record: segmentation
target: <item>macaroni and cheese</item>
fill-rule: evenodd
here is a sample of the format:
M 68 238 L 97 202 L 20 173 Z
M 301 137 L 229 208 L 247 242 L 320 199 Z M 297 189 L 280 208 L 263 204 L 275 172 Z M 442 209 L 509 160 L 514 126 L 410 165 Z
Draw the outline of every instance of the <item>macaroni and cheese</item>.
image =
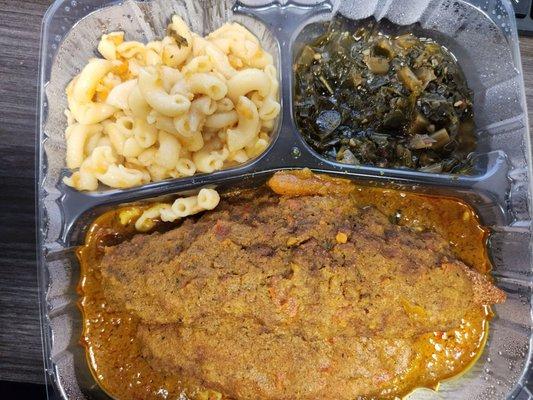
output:
M 142 233 L 150 230 L 155 226 L 155 220 L 160 220 L 166 222 L 172 222 L 178 219 L 193 215 L 206 210 L 213 210 L 220 203 L 220 196 L 216 190 L 203 188 L 199 191 L 198 195 L 181 198 L 176 199 L 172 204 L 164 203 L 156 203 L 144 211 L 135 222 L 135 228 Z
M 270 134 L 280 110 L 277 72 L 271 55 L 262 48 L 257 38 L 244 27 L 236 23 L 227 23 L 204 38 L 192 32 L 180 17 L 173 16 L 165 38 L 145 44 L 135 41 L 125 41 L 124 32 L 113 32 L 102 36 L 98 49 L 103 58 L 93 58 L 71 82 L 66 89 L 68 104 L 66 138 L 66 165 L 74 172 L 63 182 L 79 190 L 96 190 L 100 183 L 115 188 L 127 188 L 149 182 L 192 175 L 198 172 L 208 173 L 233 165 L 245 162 L 261 153 L 268 147 Z

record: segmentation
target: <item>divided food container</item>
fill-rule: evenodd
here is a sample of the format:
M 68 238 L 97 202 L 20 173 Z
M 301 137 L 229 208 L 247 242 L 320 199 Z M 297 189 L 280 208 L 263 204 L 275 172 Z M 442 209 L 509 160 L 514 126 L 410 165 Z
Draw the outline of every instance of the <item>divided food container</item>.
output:
M 278 169 L 306 167 L 374 185 L 387 185 L 421 192 L 454 196 L 465 200 L 477 210 L 484 224 L 492 230 L 489 242 L 496 284 L 507 292 L 508 302 L 496 306 L 486 347 L 479 361 L 461 377 L 442 383 L 438 392 L 417 389 L 409 399 L 533 399 L 526 386 L 531 365 L 532 213 L 531 148 L 517 34 L 511 5 L 508 0 L 465 1 L 461 0 L 270 1 L 162 0 L 57 0 L 44 17 L 41 48 L 37 178 L 38 265 L 45 366 L 50 398 L 77 399 L 108 399 L 91 374 L 87 364 L 84 349 L 79 344 L 82 328 L 81 312 L 77 308 L 79 268 L 73 249 L 82 243 L 89 223 L 99 214 L 120 204 L 197 191 L 202 186 L 216 187 L 220 190 L 240 186 L 258 186 Z M 94 193 L 77 192 L 61 183 L 65 173 L 65 86 L 95 54 L 99 37 L 108 31 L 125 30 L 127 40 L 147 41 L 163 35 L 170 16 L 177 12 L 197 33 L 206 34 L 229 20 L 240 22 L 258 36 L 265 48 L 273 54 L 279 72 L 282 113 L 268 150 L 256 159 L 238 167 L 212 173 L 154 183 L 126 190 L 104 189 Z M 293 87 L 293 62 L 302 44 L 321 33 L 320 21 L 329 20 L 336 11 L 356 21 L 367 18 L 387 19 L 401 30 L 432 38 L 449 49 L 457 58 L 473 91 L 478 138 L 474 175 L 454 176 L 339 164 L 322 159 L 303 141 L 294 122 L 292 105 Z

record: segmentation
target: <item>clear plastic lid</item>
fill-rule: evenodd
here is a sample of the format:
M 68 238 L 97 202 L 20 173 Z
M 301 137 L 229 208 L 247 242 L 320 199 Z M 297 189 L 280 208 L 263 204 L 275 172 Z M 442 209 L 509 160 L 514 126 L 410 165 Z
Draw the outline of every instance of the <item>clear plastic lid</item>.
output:
M 349 178 L 400 183 L 419 191 L 450 195 L 465 199 L 476 209 L 484 223 L 491 228 L 490 246 L 496 283 L 508 293 L 508 301 L 496 307 L 486 348 L 476 364 L 459 378 L 441 383 L 439 391 L 415 390 L 409 399 L 533 399 L 525 386 L 531 359 L 531 322 L 532 254 L 531 229 L 532 191 L 531 148 L 517 34 L 511 3 L 507 0 L 441 0 L 295 1 L 174 1 L 58 0 L 50 7 L 43 21 L 40 70 L 38 142 L 38 264 L 45 364 L 48 381 L 62 399 L 102 399 L 109 398 L 99 387 L 88 368 L 83 347 L 79 345 L 83 318 L 77 306 L 79 267 L 73 249 L 82 242 L 89 221 L 97 214 L 119 203 L 148 199 L 165 194 L 194 190 L 206 184 L 227 187 L 259 184 L 273 171 L 284 168 L 303 167 L 339 174 Z M 282 117 L 272 145 L 261 157 L 240 167 L 211 174 L 153 183 L 138 188 L 87 193 L 76 192 L 60 182 L 65 173 L 65 87 L 95 52 L 100 35 L 115 30 L 124 30 L 129 39 L 145 41 L 161 36 L 171 15 L 180 14 L 196 32 L 207 33 L 230 19 L 242 23 L 258 36 L 264 47 L 275 55 L 280 73 Z M 410 25 L 414 33 L 433 38 L 455 54 L 473 91 L 478 140 L 476 175 L 462 177 L 338 164 L 321 158 L 309 148 L 299 133 L 292 116 L 292 66 L 295 55 L 304 42 L 320 33 L 317 21 L 330 20 L 336 11 L 355 20 L 373 17 L 401 25 Z

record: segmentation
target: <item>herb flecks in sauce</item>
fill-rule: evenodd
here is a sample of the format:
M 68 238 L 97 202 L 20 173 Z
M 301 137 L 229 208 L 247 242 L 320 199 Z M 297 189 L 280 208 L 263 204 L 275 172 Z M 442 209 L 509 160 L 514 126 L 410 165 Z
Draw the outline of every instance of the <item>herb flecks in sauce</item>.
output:
M 467 86 L 463 75 L 453 56 L 446 49 L 429 39 L 420 39 L 409 33 L 394 37 L 380 32 L 378 24 L 372 21 L 354 29 L 342 18 L 338 17 L 325 26 L 326 32 L 303 48 L 295 63 L 295 93 L 294 110 L 298 126 L 305 139 L 319 154 L 342 163 L 370 165 L 385 168 L 409 168 L 429 172 L 469 173 L 471 169 L 469 155 L 476 147 L 472 106 L 472 94 Z

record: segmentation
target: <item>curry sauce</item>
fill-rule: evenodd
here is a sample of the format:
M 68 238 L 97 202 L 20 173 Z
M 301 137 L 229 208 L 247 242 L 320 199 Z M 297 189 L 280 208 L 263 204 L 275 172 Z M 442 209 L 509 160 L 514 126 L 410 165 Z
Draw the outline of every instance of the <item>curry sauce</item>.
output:
M 199 388 L 188 382 L 152 368 L 143 356 L 142 346 L 136 334 L 139 318 L 110 304 L 104 296 L 100 266 L 105 247 L 115 245 L 131 238 L 136 234 L 134 222 L 141 212 L 143 206 L 128 206 L 109 211 L 97 218 L 89 228 L 85 244 L 78 249 L 82 277 L 79 287 L 81 296 L 80 307 L 83 313 L 84 329 L 81 341 L 85 347 L 88 362 L 96 380 L 107 393 L 116 399 L 222 399 L 220 394 L 207 388 Z M 487 254 L 486 243 L 488 231 L 482 227 L 473 209 L 457 199 L 424 195 L 377 187 L 354 185 L 353 195 L 359 207 L 372 206 L 388 216 L 396 224 L 408 227 L 416 231 L 435 231 L 448 240 L 456 257 L 478 271 L 487 273 L 490 267 Z M 372 398 L 394 398 L 405 395 L 417 387 L 437 388 L 439 382 L 462 373 L 476 361 L 484 346 L 491 314 L 490 308 L 480 306 L 466 315 L 459 327 L 450 331 L 425 334 L 416 339 L 416 355 L 407 368 L 378 394 Z M 162 224 L 157 225 L 158 230 L 168 230 L 177 224 Z

